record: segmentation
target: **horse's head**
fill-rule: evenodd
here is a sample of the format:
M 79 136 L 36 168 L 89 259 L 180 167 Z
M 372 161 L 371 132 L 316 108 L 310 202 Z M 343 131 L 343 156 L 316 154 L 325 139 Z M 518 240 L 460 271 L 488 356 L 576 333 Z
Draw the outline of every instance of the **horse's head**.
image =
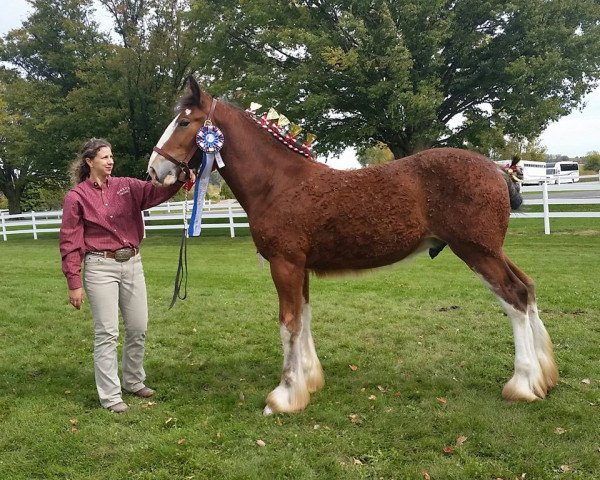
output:
M 201 155 L 198 149 L 195 138 L 197 133 L 211 114 L 213 106 L 209 96 L 201 95 L 200 87 L 194 78 L 190 76 L 188 82 L 190 93 L 181 99 L 177 108 L 177 115 L 166 129 L 155 147 L 148 164 L 148 172 L 154 184 L 171 185 L 178 179 L 183 180 L 190 177 L 190 170 L 198 167 Z

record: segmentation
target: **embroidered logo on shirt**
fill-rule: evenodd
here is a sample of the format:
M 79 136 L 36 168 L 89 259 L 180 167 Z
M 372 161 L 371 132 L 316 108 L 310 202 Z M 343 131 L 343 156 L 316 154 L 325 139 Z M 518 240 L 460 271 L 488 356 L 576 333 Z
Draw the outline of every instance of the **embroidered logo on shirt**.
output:
M 117 192 L 117 195 L 125 195 L 129 193 L 130 191 L 130 187 L 128 186 L 120 188 Z

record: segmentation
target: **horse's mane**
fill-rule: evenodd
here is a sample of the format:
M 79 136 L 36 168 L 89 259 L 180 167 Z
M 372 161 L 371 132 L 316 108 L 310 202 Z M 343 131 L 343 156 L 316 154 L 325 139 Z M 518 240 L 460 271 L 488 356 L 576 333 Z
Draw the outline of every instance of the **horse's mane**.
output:
M 224 104 L 229 108 L 231 112 L 235 114 L 250 125 L 256 129 L 256 131 L 260 131 L 263 136 L 262 138 L 268 138 L 268 140 L 278 145 L 288 153 L 293 154 L 303 159 L 316 163 L 318 163 L 314 157 L 308 157 L 287 147 L 284 143 L 280 141 L 254 121 L 248 112 L 228 101 L 219 99 L 219 102 Z M 188 108 L 197 107 L 197 100 L 193 94 L 194 93 L 188 93 L 179 99 L 175 109 L 175 113 L 180 113 Z M 321 165 L 327 166 L 325 163 Z

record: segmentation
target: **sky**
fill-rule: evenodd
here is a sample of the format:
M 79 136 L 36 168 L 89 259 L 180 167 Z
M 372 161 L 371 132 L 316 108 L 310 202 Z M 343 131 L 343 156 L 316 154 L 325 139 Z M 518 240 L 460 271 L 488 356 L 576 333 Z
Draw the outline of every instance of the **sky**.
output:
M 560 154 L 572 157 L 579 156 L 584 156 L 591 151 L 600 151 L 600 86 L 587 95 L 584 99 L 581 108 L 562 118 L 550 124 L 540 137 L 541 144 L 546 147 L 548 154 Z M 24 0 L 0 0 L 2 7 L 2 15 L 0 15 L 0 35 L 4 35 L 12 29 L 20 27 L 21 23 L 26 19 L 30 8 L 29 4 Z M 340 156 L 327 159 L 327 164 L 335 168 L 360 168 L 352 149 L 346 149 Z M 104 13 L 102 6 L 97 6 L 97 12 L 105 14 L 99 16 L 98 20 L 101 25 L 107 21 L 101 17 L 109 15 Z

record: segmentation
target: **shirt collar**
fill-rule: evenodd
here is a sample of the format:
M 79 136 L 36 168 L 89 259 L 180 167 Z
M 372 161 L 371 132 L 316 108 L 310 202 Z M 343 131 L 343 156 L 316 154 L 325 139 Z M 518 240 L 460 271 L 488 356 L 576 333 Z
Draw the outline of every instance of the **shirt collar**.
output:
M 109 187 L 111 176 L 107 176 L 106 180 L 103 185 L 104 186 L 100 186 L 97 182 L 92 181 L 90 177 L 87 178 L 87 181 L 91 187 L 98 189 L 107 188 Z

